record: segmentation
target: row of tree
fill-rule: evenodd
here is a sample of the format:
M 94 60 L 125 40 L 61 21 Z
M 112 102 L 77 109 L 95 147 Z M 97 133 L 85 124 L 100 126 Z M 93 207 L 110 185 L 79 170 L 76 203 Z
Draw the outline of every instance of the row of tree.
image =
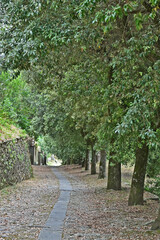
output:
M 36 108 L 32 123 L 33 128 L 36 136 L 44 134 L 46 139 L 52 139 L 55 153 L 67 163 L 75 162 L 79 159 L 85 162 L 85 168 L 88 169 L 88 151 L 92 150 L 91 174 L 96 174 L 96 151 L 101 151 L 100 169 L 101 177 L 105 177 L 105 168 L 106 154 L 109 161 L 108 174 L 108 187 L 117 190 L 121 189 L 121 163 L 126 163 L 135 160 L 135 165 L 129 198 L 128 205 L 143 204 L 144 182 L 148 159 L 150 159 L 150 166 L 152 170 L 160 164 L 159 158 L 153 163 L 152 155 L 159 149 L 160 129 L 160 103 L 159 99 L 160 91 L 160 38 L 159 34 L 160 18 L 160 0 L 152 0 L 123 1 L 103 0 L 65 0 L 61 1 L 43 0 L 20 0 L 16 1 L 2 0 L 1 13 L 3 17 L 0 34 L 2 51 L 4 55 L 2 65 L 4 69 L 13 69 L 17 75 L 23 69 L 23 76 L 37 91 Z

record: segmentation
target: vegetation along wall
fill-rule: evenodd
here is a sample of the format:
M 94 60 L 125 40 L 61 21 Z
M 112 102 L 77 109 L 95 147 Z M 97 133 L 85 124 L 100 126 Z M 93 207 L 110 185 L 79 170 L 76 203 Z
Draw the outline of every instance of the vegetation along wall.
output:
M 8 185 L 12 185 L 23 180 L 28 179 L 32 176 L 32 169 L 30 161 L 29 149 L 28 144 L 28 139 L 23 137 L 20 137 L 13 140 L 1 141 L 0 144 L 0 189 Z

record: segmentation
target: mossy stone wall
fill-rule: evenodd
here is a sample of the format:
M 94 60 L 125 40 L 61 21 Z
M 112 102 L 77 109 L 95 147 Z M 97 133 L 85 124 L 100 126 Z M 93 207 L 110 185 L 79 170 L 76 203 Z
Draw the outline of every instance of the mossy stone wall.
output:
M 12 185 L 26 179 L 29 179 L 32 175 L 32 169 L 30 159 L 29 148 L 28 139 L 24 138 L 18 138 L 20 139 L 16 139 L 3 142 L 0 143 L 0 189 L 9 185 Z

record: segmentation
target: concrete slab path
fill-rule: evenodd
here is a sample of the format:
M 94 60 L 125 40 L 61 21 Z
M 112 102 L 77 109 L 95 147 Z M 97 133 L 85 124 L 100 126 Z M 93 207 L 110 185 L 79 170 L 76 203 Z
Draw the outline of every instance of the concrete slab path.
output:
M 60 186 L 60 194 L 59 198 L 52 211 L 44 227 L 40 232 L 38 240 L 61 240 L 62 238 L 62 236 L 64 221 L 66 214 L 67 208 L 70 198 L 70 194 L 72 190 L 72 187 L 70 183 L 66 178 L 65 176 L 64 176 L 59 172 L 57 167 L 53 167 L 53 169 L 52 169 L 54 173 L 59 180 Z

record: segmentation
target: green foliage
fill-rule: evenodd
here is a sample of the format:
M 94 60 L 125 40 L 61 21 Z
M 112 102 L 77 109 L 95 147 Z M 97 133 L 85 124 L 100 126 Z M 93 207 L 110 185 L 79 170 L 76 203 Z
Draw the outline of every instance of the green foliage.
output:
M 41 151 L 45 153 L 46 155 L 49 154 L 54 153 L 55 151 L 55 145 L 53 139 L 48 135 L 44 135 L 46 136 L 39 136 L 38 139 L 38 146 L 42 147 L 41 148 Z
M 8 73 L 2 73 L 0 76 L 0 110 L 2 114 L 3 117 L 7 118 L 9 123 L 14 123 L 16 124 L 23 129 L 24 129 L 29 132 L 30 124 L 30 118 L 33 116 L 34 110 L 32 103 L 33 100 L 32 93 L 30 86 L 22 79 L 22 75 L 16 78 L 12 78 L 12 75 Z M 1 125 L 3 120 L 1 118 Z
M 149 155 L 147 169 L 147 181 L 145 185 L 145 190 L 155 194 L 160 197 L 160 174 L 159 176 L 160 170 L 160 152 L 159 148 L 153 147 L 152 146 L 149 152 Z
M 160 177 L 158 176 L 159 177 L 155 177 L 154 179 L 147 181 L 147 184 L 145 186 L 145 190 L 150 192 L 156 195 L 160 198 Z
M 34 118 L 32 122 L 34 130 L 35 130 L 37 135 L 43 132 L 43 136 L 38 138 L 38 143 L 46 154 L 49 153 L 54 153 L 59 158 L 63 160 L 63 163 L 70 162 L 71 159 L 75 163 L 79 157 L 84 157 L 85 151 L 85 143 L 79 131 L 74 128 L 72 119 L 66 116 L 65 109 L 63 109 L 60 103 L 54 99 L 48 99 L 46 95 L 43 99 L 43 106 L 45 105 L 47 109 L 43 108 L 40 109 L 45 111 L 41 111 L 41 116 L 37 117 L 38 115 Z
M 32 122 L 32 130 L 37 138 L 42 135 L 39 141 L 44 151 L 53 152 L 65 162 L 83 157 L 87 144 L 94 144 L 95 150 L 106 149 L 109 157 L 110 152 L 114 150 L 116 160 L 125 163 L 135 158 L 135 151 L 140 142 L 147 142 L 151 150 L 151 155 L 159 150 L 152 151 L 153 147 L 159 149 L 160 131 L 160 104 L 159 100 L 160 92 L 160 65 L 159 28 L 160 24 L 159 9 L 159 1 L 155 0 L 133 1 L 105 1 L 101 0 L 67 1 L 26 1 L 22 0 L 16 1 L 2 0 L 5 14 L 4 20 L 7 24 L 3 25 L 0 34 L 2 49 L 5 54 L 3 61 L 3 67 L 9 66 L 13 69 L 27 69 L 30 83 L 38 89 L 35 101 L 36 109 Z M 29 115 L 26 104 L 24 110 L 21 106 L 22 99 L 14 95 L 17 90 L 18 96 L 25 97 L 18 87 L 25 90 L 26 95 L 29 91 L 19 77 L 11 83 L 6 84 L 15 91 L 7 90 L 6 97 L 3 101 L 3 107 L 7 113 L 9 112 L 11 118 L 17 118 L 20 124 L 24 124 L 26 129 L 28 127 L 26 122 L 31 123 L 24 117 Z M 154 165 L 151 156 L 148 163 L 156 168 L 159 158 Z
M 149 156 L 147 169 L 147 173 L 148 177 L 153 178 L 159 177 L 158 176 L 160 172 L 160 153 L 159 148 L 155 148 L 153 147 L 150 149 Z

